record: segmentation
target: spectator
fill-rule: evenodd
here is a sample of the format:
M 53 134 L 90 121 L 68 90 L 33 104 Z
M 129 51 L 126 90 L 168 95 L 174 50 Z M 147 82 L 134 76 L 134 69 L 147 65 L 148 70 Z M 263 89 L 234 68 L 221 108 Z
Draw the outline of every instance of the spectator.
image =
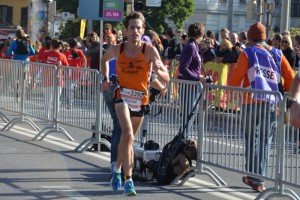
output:
M 100 47 L 99 38 L 96 32 L 93 32 L 89 34 L 89 44 L 87 52 L 87 57 L 89 57 L 90 61 L 90 67 L 91 69 L 95 69 L 99 70 L 99 62 Z
M 245 45 L 245 47 L 248 47 L 249 44 L 248 43 L 247 32 L 241 32 L 238 34 L 239 40 L 239 41 Z
M 212 39 L 214 48 L 216 49 L 220 44 L 215 37 L 215 36 L 214 32 L 213 32 L 209 30 L 206 32 L 206 37 L 211 38 Z
M 50 112 L 52 112 L 53 99 L 54 87 L 55 87 L 54 78 L 55 74 L 54 73 L 54 69 L 49 67 L 44 67 L 38 72 L 38 76 L 36 77 L 42 76 L 42 83 L 44 98 L 44 105 L 47 117 L 47 119 L 50 119 Z M 43 54 L 42 61 L 44 63 L 50 64 L 58 66 L 69 66 L 68 60 L 67 60 L 66 56 L 59 51 L 60 47 L 60 42 L 59 40 L 55 38 L 56 39 L 52 39 L 50 44 L 51 50 Z M 58 74 L 59 84 L 60 88 L 59 89 L 59 96 L 61 93 L 61 87 L 63 87 L 62 71 L 60 68 Z
M 237 47 L 241 47 L 243 49 L 247 47 L 242 43 L 240 41 L 237 33 L 231 33 L 230 36 L 230 40 L 233 46 L 233 48 Z
M 300 48 L 300 35 L 296 35 L 294 38 L 294 47 L 296 55 L 295 68 L 299 69 L 300 62 L 299 64 L 300 58 L 299 60 L 300 54 L 298 54 L 297 55 L 296 50 L 298 51 Z
M 229 34 L 230 36 L 230 31 L 226 28 L 222 28 L 220 31 L 221 38 L 222 42 L 224 39 L 228 39 L 229 41 L 230 37 Z
M 8 55 L 7 56 L 7 52 L 10 46 L 11 42 L 10 40 L 6 40 L 3 44 L 3 46 L 0 51 L 0 57 L 3 59 L 10 59 L 13 57 Z
M 186 45 L 187 41 L 187 35 L 185 34 L 181 36 L 181 40 L 182 48 Z
M 206 38 L 205 41 L 205 50 L 202 55 L 203 60 L 203 64 L 204 63 L 214 60 L 216 58 L 216 54 L 215 50 L 216 51 L 213 45 L 213 40 L 210 38 Z
M 266 29 L 264 25 L 259 22 L 252 25 L 251 25 L 248 31 L 248 37 L 250 46 L 245 49 L 240 55 L 236 66 L 233 72 L 234 76 L 232 76 L 229 82 L 229 85 L 239 87 L 242 82 L 244 88 L 249 88 L 270 91 L 279 91 L 278 84 L 283 76 L 285 88 L 289 91 L 294 75 L 292 69 L 280 50 L 270 47 L 264 42 L 266 39 Z M 263 96 L 259 98 L 255 99 L 249 93 L 245 93 L 243 99 L 242 106 L 245 116 L 240 116 L 245 127 L 245 158 L 246 162 L 245 167 L 247 172 L 259 175 L 266 176 L 268 159 L 269 159 L 269 152 L 273 136 L 273 130 L 276 129 L 276 100 L 271 100 L 267 101 Z M 244 176 L 242 180 L 254 190 L 260 192 L 265 191 L 264 180 L 250 176 Z M 267 70 L 275 76 L 267 76 L 260 72 L 263 70 Z M 267 110 L 267 113 L 252 112 L 254 109 L 258 111 L 261 110 Z M 262 122 L 260 119 L 266 119 L 266 122 Z M 278 59 L 278 63 L 274 61 Z
M 179 60 L 180 64 L 179 65 L 179 74 L 178 78 L 180 79 L 194 81 L 200 81 L 203 85 L 206 81 L 205 77 L 201 75 L 201 70 L 202 62 L 201 58 L 199 54 L 199 44 L 202 40 L 205 33 L 205 28 L 203 24 L 199 23 L 194 23 L 188 26 L 188 41 L 186 45 L 183 49 Z M 196 94 L 194 90 L 184 87 L 183 87 L 180 95 L 183 108 L 182 109 L 183 113 L 182 114 L 182 128 L 187 122 L 187 117 L 191 110 L 193 106 L 193 102 L 196 98 Z M 192 122 L 186 126 L 189 127 L 186 129 L 184 135 L 188 132 L 191 126 Z M 185 99 L 189 95 L 189 101 Z
M 296 60 L 296 56 L 294 50 L 292 46 L 292 41 L 290 36 L 288 35 L 283 35 L 281 41 L 280 48 L 282 51 L 284 55 L 288 61 L 291 67 L 294 67 L 295 65 Z
M 282 39 L 282 35 L 278 34 L 275 34 L 272 39 L 272 43 L 273 47 L 278 48 L 276 49 L 280 49 L 281 39 Z
M 176 56 L 180 55 L 182 48 L 181 42 L 175 36 L 175 34 L 173 30 L 171 29 L 169 29 L 166 34 L 166 37 L 169 43 L 167 49 L 167 58 L 171 60 L 175 59 L 176 57 Z
M 103 41 L 105 41 L 106 34 L 107 35 L 113 35 L 114 39 L 113 42 L 116 43 L 117 41 L 116 36 L 117 35 L 113 34 L 113 29 L 111 24 L 107 23 L 105 25 L 104 23 L 104 28 Z
M 230 58 L 232 51 L 232 47 L 233 47 L 231 42 L 227 39 L 223 39 L 225 40 L 222 40 L 219 50 L 216 51 L 216 56 L 217 56 L 214 60 L 214 62 L 221 63 L 219 62 L 224 62 L 225 59 L 226 61 Z
M 164 48 L 160 39 L 158 35 L 155 31 L 150 30 L 149 29 L 148 34 L 151 40 L 153 46 L 155 46 L 161 57 L 162 58 L 164 50 Z
M 66 57 L 68 61 L 68 63 L 70 67 L 81 68 L 86 68 L 87 64 L 87 61 L 85 56 L 81 50 L 77 48 L 76 47 L 78 42 L 76 38 L 71 38 L 68 42 L 70 48 L 69 50 L 64 52 L 64 54 Z M 65 80 L 66 96 L 66 101 L 67 109 L 72 109 L 74 100 L 74 92 L 75 88 L 79 81 L 81 81 L 81 76 L 80 71 L 72 70 L 66 70 L 64 76 Z
M 43 54 L 50 51 L 51 50 L 50 47 L 52 38 L 50 36 L 46 36 L 44 39 L 44 45 L 39 51 L 37 57 L 37 61 L 41 62 L 43 57 Z
M 35 52 L 32 45 L 31 46 L 31 42 L 27 35 L 25 34 L 24 30 L 20 29 L 16 31 L 16 35 L 17 39 L 11 42 L 10 46 L 7 52 L 7 55 L 13 57 L 13 60 L 29 61 L 28 57 L 35 54 Z

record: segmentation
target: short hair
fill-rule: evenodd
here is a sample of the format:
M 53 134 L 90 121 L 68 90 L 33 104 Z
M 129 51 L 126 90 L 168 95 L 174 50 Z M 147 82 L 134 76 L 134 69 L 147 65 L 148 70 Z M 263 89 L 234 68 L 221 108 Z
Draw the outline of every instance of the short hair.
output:
M 282 37 L 282 35 L 278 33 L 273 36 L 273 41 L 274 39 L 277 40 L 281 41 Z
M 247 37 L 247 32 L 241 32 L 237 35 L 244 40 L 245 40 L 249 39 Z
M 107 23 L 103 25 L 105 26 L 103 27 L 108 27 L 112 29 L 112 25 L 108 23 Z
M 124 24 L 125 28 L 128 28 L 129 24 L 129 21 L 132 19 L 138 19 L 142 21 L 143 28 L 145 28 L 145 19 L 144 15 L 140 12 L 133 11 L 133 12 L 130 13 L 130 14 L 125 17 Z
M 166 31 L 166 35 L 169 35 L 172 39 L 174 37 L 175 33 L 172 29 L 170 29 Z
M 71 48 L 75 48 L 77 46 L 78 42 L 76 38 L 70 38 L 68 42 L 68 43 L 70 47 Z
M 206 32 L 206 36 L 212 38 L 214 38 L 215 37 L 214 32 L 213 32 L 209 30 Z
M 62 43 L 59 39 L 55 38 L 51 40 L 51 45 L 53 49 L 58 49 L 61 43 L 62 45 Z
M 194 23 L 190 25 L 189 24 L 188 31 L 188 37 L 193 37 L 200 38 L 204 36 L 205 28 L 203 24 L 201 23 Z

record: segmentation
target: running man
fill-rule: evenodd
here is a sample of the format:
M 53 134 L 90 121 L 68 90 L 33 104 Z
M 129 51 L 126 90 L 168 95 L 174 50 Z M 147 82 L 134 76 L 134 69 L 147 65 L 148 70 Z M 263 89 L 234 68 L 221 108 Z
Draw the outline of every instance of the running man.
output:
M 132 179 L 133 159 L 134 154 L 133 149 L 133 145 L 134 139 L 142 123 L 144 116 L 149 113 L 149 96 L 150 78 L 152 70 L 162 82 L 168 83 L 170 79 L 167 70 L 165 69 L 158 52 L 155 47 L 152 46 L 141 41 L 141 37 L 144 33 L 145 29 L 145 19 L 141 12 L 133 12 L 125 18 L 124 24 L 125 28 L 124 31 L 128 37 L 128 41 L 117 45 L 112 45 L 107 52 L 103 56 L 101 60 L 101 73 L 104 77 L 102 84 L 103 89 L 109 89 L 110 81 L 108 77 L 109 73 L 108 61 L 115 57 L 117 61 L 117 65 L 116 69 L 118 85 L 114 95 L 115 101 L 115 109 L 122 131 L 120 142 L 118 148 L 118 154 L 117 161 L 112 163 L 111 167 L 112 173 L 111 185 L 113 190 L 117 191 L 122 187 L 121 172 L 121 167 L 123 167 L 125 178 L 124 194 L 128 196 L 135 196 L 136 193 Z

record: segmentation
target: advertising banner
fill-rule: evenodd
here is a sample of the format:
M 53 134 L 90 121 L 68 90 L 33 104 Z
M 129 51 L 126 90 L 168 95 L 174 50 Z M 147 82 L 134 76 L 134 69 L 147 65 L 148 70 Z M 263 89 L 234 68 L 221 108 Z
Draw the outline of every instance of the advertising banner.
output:
M 46 14 L 47 16 L 47 4 L 41 0 L 28 0 L 30 1 L 29 12 L 29 28 L 28 32 L 30 36 L 32 41 L 35 42 L 39 40 L 41 42 L 46 35 L 47 33 Z

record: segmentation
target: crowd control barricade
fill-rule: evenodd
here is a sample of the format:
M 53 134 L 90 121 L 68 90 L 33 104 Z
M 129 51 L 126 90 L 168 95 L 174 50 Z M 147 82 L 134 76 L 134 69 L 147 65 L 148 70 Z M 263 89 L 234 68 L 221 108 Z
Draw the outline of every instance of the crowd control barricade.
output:
M 12 128 L 15 124 L 20 123 L 28 123 L 34 130 L 39 131 L 39 127 L 27 116 L 31 113 L 28 105 L 32 103 L 28 100 L 28 94 L 29 94 L 28 90 L 30 82 L 28 76 L 30 68 L 29 64 L 21 61 L 17 61 L 1 59 L 0 61 L 1 63 L 0 67 L 1 75 L 1 86 L 2 94 L 0 98 L 1 105 L 1 109 L 19 114 L 21 116 L 15 118 L 10 121 L 7 120 L 8 123 L 1 130 L 8 130 Z M 7 119 L 7 117 L 4 118 Z
M 218 174 L 210 168 L 207 165 L 236 172 L 253 177 L 266 180 L 270 180 L 274 182 L 274 187 L 262 193 L 262 195 L 272 190 L 271 196 L 279 195 L 274 188 L 278 188 L 281 181 L 279 177 L 280 163 L 283 158 L 282 146 L 283 136 L 278 131 L 281 126 L 281 116 L 278 111 L 282 109 L 282 95 L 278 92 L 270 92 L 266 91 L 206 84 L 204 87 L 200 105 L 203 109 L 199 114 L 199 119 L 198 152 L 196 165 L 197 173 L 208 175 L 218 186 L 226 184 Z M 225 98 L 222 104 L 229 105 L 233 105 L 230 107 L 226 106 L 222 107 L 220 101 L 212 101 L 213 94 L 216 95 L 222 94 Z M 191 173 L 183 182 L 195 174 Z M 265 147 L 264 144 L 269 145 L 269 149 Z M 256 147 L 258 154 L 253 150 Z M 282 195 L 289 195 L 282 192 Z M 259 165 L 263 163 L 266 165 Z M 299 176 L 297 181 L 299 182 Z
M 198 115 L 197 116 L 198 108 L 195 112 L 192 119 L 187 122 L 187 117 L 193 106 L 198 98 L 200 97 L 202 89 L 202 84 L 198 81 L 192 81 L 176 79 L 171 78 L 168 88 L 172 85 L 178 88 L 178 96 L 170 95 L 165 95 L 167 96 L 159 95 L 156 101 L 151 103 L 150 108 L 150 114 L 144 117 L 149 118 L 144 120 L 148 122 L 147 129 L 146 140 L 153 140 L 159 143 L 161 148 L 173 139 L 183 127 L 184 123 L 189 123 L 187 131 L 185 133 L 185 138 L 193 138 L 197 137 Z M 141 142 L 142 136 L 142 129 L 136 138 L 137 142 Z
M 280 159 L 278 167 L 278 178 L 277 176 L 278 187 L 271 188 L 266 190 L 265 192 L 258 196 L 258 199 L 266 196 L 270 193 L 270 197 L 287 196 L 293 199 L 300 199 L 299 194 L 297 194 L 292 190 L 286 187 L 289 186 L 300 187 L 300 134 L 299 130 L 291 126 L 289 122 L 290 120 L 290 114 L 286 107 L 287 101 L 290 97 L 290 94 L 286 93 L 283 98 L 283 101 L 280 108 L 280 121 L 278 127 L 279 138 L 280 137 L 278 145 L 278 153 L 280 153 Z

